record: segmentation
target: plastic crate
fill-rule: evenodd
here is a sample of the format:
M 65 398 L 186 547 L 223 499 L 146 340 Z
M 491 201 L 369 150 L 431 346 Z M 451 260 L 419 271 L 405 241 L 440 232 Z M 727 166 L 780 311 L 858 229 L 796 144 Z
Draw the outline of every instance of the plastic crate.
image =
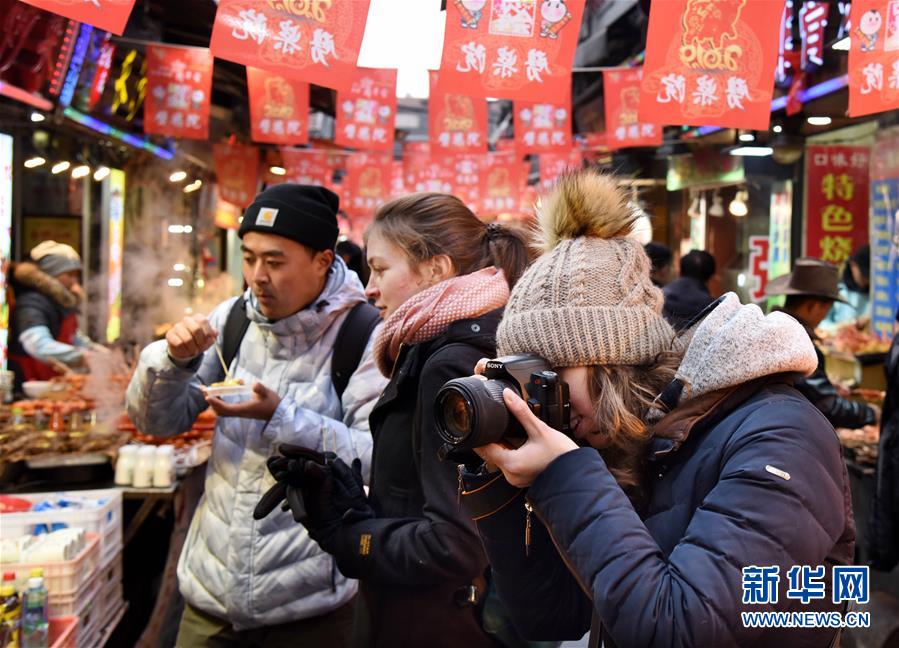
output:
M 105 586 L 112 582 L 121 582 L 123 577 L 122 554 L 121 549 L 110 561 L 105 564 L 101 565 L 99 578 Z
M 77 644 L 77 636 L 78 618 L 74 616 L 64 616 L 66 617 L 49 618 L 49 626 L 48 645 L 52 648 L 71 648 Z
M 4 563 L 0 566 L 3 572 L 14 572 L 16 581 L 20 586 L 20 590 L 26 589 L 20 585 L 26 584 L 30 574 L 31 569 L 39 568 L 43 570 L 45 586 L 52 595 L 73 595 L 94 579 L 99 568 L 99 536 L 92 534 L 87 534 L 85 547 L 75 559 L 67 561 L 16 563 Z
M 0 514 L 0 538 L 13 538 L 32 533 L 37 525 L 64 524 L 69 527 L 80 527 L 89 533 L 94 533 L 100 536 L 100 549 L 99 564 L 107 564 L 123 547 L 122 520 L 122 492 L 117 489 L 95 490 L 35 493 L 22 494 L 17 496 L 35 503 L 61 497 L 99 499 L 107 500 L 103 505 L 95 508 L 75 509 L 63 509 Z
M 102 583 L 96 606 L 97 616 L 103 623 L 110 621 L 123 603 L 122 564 L 122 556 L 120 552 L 110 563 L 102 568 L 98 579 Z
M 92 620 L 94 607 L 102 590 L 102 583 L 96 578 L 91 578 L 85 586 L 74 592 L 61 594 L 50 592 L 48 598 L 48 616 L 54 617 L 67 616 L 76 616 L 80 617 L 79 628 Z

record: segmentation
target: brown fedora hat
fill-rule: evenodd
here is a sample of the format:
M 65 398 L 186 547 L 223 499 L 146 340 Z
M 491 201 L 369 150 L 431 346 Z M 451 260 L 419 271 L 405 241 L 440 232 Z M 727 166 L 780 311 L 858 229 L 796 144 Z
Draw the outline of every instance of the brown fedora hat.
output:
M 827 262 L 813 258 L 801 258 L 796 261 L 792 272 L 778 277 L 768 282 L 765 291 L 767 295 L 800 295 L 833 300 L 848 303 L 839 293 L 838 285 L 839 279 L 839 271 L 837 267 Z

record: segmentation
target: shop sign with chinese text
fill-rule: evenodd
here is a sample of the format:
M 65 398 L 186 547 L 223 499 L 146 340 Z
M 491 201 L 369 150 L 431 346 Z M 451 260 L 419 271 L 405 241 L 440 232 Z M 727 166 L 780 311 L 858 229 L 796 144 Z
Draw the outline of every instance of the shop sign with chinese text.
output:
M 429 136 L 432 155 L 487 153 L 487 130 L 488 118 L 487 99 L 445 92 L 439 81 L 439 73 L 432 71 L 430 75 L 430 90 L 428 104 Z
M 855 117 L 899 108 L 899 0 L 853 0 L 851 8 L 851 21 L 852 25 L 848 69 L 849 83 L 849 115 Z
M 556 152 L 568 152 L 572 146 L 570 101 L 563 104 L 514 102 L 514 127 L 516 147 L 518 154 Z
M 608 148 L 612 150 L 629 147 L 658 146 L 662 144 L 662 126 L 650 123 L 639 123 L 638 112 L 640 100 L 640 87 L 642 76 L 642 68 L 619 68 L 603 71 L 603 90 Z
M 751 280 L 747 287 L 751 301 L 760 301 L 765 295 L 765 290 L 768 280 L 768 262 L 770 251 L 770 239 L 766 236 L 750 236 L 748 241 L 749 243 L 749 272 Z
M 347 91 L 338 91 L 337 97 L 335 141 L 338 145 L 351 148 L 381 151 L 393 151 L 396 110 L 396 70 L 381 70 L 362 68 L 357 68 L 355 77 Z
M 274 74 L 256 68 L 246 67 L 250 109 L 251 137 L 254 141 L 267 143 L 300 145 L 308 142 L 308 124 L 309 84 Z
M 869 168 L 870 148 L 861 146 L 809 146 L 806 150 L 806 201 L 805 254 L 836 264 L 842 264 L 860 247 L 868 242 Z
M 551 97 L 569 96 L 571 88 L 571 71 L 581 23 L 585 0 L 449 0 L 446 4 L 446 27 L 440 75 L 446 92 L 483 97 L 492 97 L 535 102 Z
M 652 3 L 650 14 L 639 114 L 640 120 L 647 123 L 677 125 L 706 125 L 765 130 L 769 124 L 775 69 L 778 57 L 778 43 L 784 0 L 666 0 Z
M 772 186 L 769 227 L 769 251 L 767 267 L 768 271 L 767 278 L 772 279 L 790 272 L 791 260 L 791 247 L 793 186 L 792 181 L 786 180 L 781 182 L 777 182 Z
M 287 77 L 335 89 L 348 89 L 355 78 L 357 58 L 368 12 L 369 0 L 220 0 L 213 27 L 210 48 L 216 57 L 262 69 Z
M 144 129 L 145 133 L 192 139 L 207 139 L 212 81 L 213 57 L 208 49 L 162 46 L 147 46 L 147 92 L 144 105 Z
M 52 13 L 108 31 L 121 36 L 124 31 L 136 0 L 21 0 L 26 3 Z
M 236 144 L 214 144 L 213 149 L 213 158 L 219 193 L 221 199 L 234 204 L 243 209 L 250 205 L 256 194 L 258 178 L 258 166 L 259 160 L 257 148 L 251 146 Z
M 871 217 L 871 266 L 872 300 L 871 314 L 873 331 L 886 340 L 891 339 L 896 329 L 896 316 L 899 309 L 899 133 L 877 140 L 872 153 L 870 197 Z

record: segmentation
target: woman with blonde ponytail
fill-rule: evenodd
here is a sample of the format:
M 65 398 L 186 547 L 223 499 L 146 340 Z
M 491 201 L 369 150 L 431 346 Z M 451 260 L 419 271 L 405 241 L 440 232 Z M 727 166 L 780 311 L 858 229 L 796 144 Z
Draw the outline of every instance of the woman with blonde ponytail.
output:
M 547 426 L 509 389 L 504 402 L 526 430 L 529 439 L 517 449 L 494 443 L 476 450 L 486 460 L 480 472 L 463 472 L 465 508 L 477 521 L 500 595 L 521 635 L 528 639 L 578 639 L 592 627 L 594 645 L 644 648 L 654 646 L 828 646 L 838 639 L 835 627 L 782 628 L 754 627 L 740 616 L 744 612 L 838 612 L 846 608 L 831 589 L 835 566 L 847 565 L 853 557 L 854 533 L 847 478 L 838 441 L 828 421 L 793 386 L 795 376 L 812 373 L 818 362 L 803 326 L 782 312 L 764 316 L 756 305 L 743 306 L 732 292 L 711 305 L 680 338 L 662 316 L 663 296 L 650 279 L 650 263 L 639 243 L 629 236 L 634 217 L 614 178 L 585 170 L 563 177 L 544 203 L 539 219 L 544 254 L 523 274 L 513 290 L 497 333 L 498 354 L 534 353 L 543 356 L 570 388 L 571 437 Z M 791 569 L 805 565 L 821 580 L 821 595 L 806 599 L 788 595 Z M 780 585 L 769 591 L 759 568 L 780 576 Z
M 381 311 L 384 321 L 375 338 L 374 355 L 379 370 L 391 379 L 369 416 L 373 442 L 369 496 L 350 505 L 331 494 L 305 491 L 309 535 L 333 556 L 342 574 L 361 581 L 355 627 L 355 645 L 370 647 L 496 647 L 482 628 L 479 605 L 485 593 L 483 574 L 488 563 L 473 522 L 459 510 L 459 478 L 456 462 L 437 459 L 440 442 L 433 414 L 436 392 L 447 380 L 470 375 L 478 358 L 495 354 L 495 333 L 511 287 L 530 261 L 522 235 L 504 227 L 484 224 L 455 196 L 423 192 L 395 200 L 381 207 L 366 233 L 367 259 L 371 272 L 366 294 Z

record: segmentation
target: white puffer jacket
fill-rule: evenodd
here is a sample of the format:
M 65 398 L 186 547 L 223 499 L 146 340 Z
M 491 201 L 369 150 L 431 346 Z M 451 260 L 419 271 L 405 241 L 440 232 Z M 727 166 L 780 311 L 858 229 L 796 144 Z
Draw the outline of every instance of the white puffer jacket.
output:
M 356 582 L 342 577 L 331 556 L 323 552 L 289 513 L 277 509 L 261 522 L 253 521 L 252 512 L 261 496 L 275 483 L 264 464 L 283 442 L 335 452 L 346 461 L 361 457 L 364 474 L 368 476 L 372 445 L 367 418 L 386 382 L 375 366 L 371 354 L 374 334 L 340 401 L 331 382 L 331 359 L 334 340 L 351 306 L 365 299 L 361 283 L 338 257 L 332 266 L 325 289 L 312 305 L 285 319 L 270 323 L 256 310 L 254 297 L 248 292 L 247 313 L 251 322 L 230 371 L 249 385 L 258 380 L 283 397 L 270 422 L 230 417 L 218 420 L 207 470 L 204 496 L 193 519 L 178 566 L 179 587 L 187 602 L 208 613 L 229 620 L 236 629 L 272 625 L 321 615 L 347 602 L 356 592 Z M 127 394 L 127 410 L 139 430 L 165 437 L 187 430 L 206 405 L 200 387 L 223 379 L 223 371 L 213 348 L 183 369 L 169 358 L 165 341 L 158 341 L 145 348 Z M 221 332 L 235 298 L 220 304 L 209 317 L 212 328 Z

